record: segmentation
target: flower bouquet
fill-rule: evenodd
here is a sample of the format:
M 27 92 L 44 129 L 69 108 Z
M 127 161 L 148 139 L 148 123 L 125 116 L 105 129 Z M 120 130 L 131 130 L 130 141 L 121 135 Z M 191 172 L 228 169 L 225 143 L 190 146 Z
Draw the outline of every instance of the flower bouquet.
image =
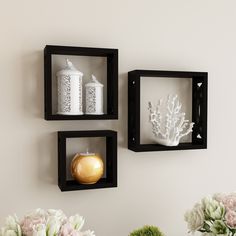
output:
M 0 236 L 95 236 L 94 232 L 89 230 L 82 232 L 81 229 L 84 224 L 84 218 L 78 214 L 67 218 L 65 214 L 60 210 L 55 210 L 51 209 L 47 210 L 37 209 L 32 212 L 28 214 L 20 221 L 18 220 L 17 216 L 8 216 L 6 219 L 5 225 L 1 228 L 0 232 Z
M 129 236 L 164 236 L 164 234 L 160 231 L 158 227 L 154 226 L 151 226 L 147 225 L 139 229 L 133 231 Z
M 188 224 L 189 231 L 193 233 L 197 231 L 201 232 L 203 236 L 232 236 L 236 235 L 236 193 L 232 193 L 230 194 L 216 194 L 213 196 L 206 197 L 202 199 L 200 203 L 196 203 L 192 210 L 186 212 L 185 219 Z

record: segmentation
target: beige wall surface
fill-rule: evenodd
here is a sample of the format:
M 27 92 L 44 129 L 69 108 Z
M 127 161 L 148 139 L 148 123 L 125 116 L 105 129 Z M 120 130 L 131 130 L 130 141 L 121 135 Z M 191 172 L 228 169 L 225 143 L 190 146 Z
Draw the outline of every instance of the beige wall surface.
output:
M 184 212 L 203 196 L 209 193 L 235 190 L 235 137 L 236 129 L 235 124 L 235 95 L 236 35 L 235 25 L 236 19 L 236 2 L 232 0 L 150 0 L 146 1 L 132 0 L 101 0 L 97 1 L 85 0 L 33 0 L 7 1 L 1 0 L 0 15 L 0 27 L 1 31 L 0 44 L 1 91 L 0 100 L 1 113 L 0 118 L 0 145 L 1 149 L 0 166 L 0 223 L 2 224 L 6 215 L 16 213 L 21 216 L 28 211 L 37 207 L 48 208 L 62 208 L 68 215 L 78 212 L 86 218 L 85 228 L 95 229 L 97 236 L 126 236 L 132 229 L 147 224 L 158 225 L 167 235 L 180 236 L 187 235 L 186 225 L 183 219 Z M 136 69 L 150 69 L 204 71 L 209 71 L 209 87 L 208 150 L 200 150 L 142 153 L 136 153 L 127 149 L 127 72 Z M 46 44 L 119 48 L 119 121 L 44 121 L 43 116 L 43 49 Z M 118 131 L 118 178 L 119 188 L 68 192 L 61 193 L 57 185 L 57 130 L 85 130 L 87 129 L 112 129 Z

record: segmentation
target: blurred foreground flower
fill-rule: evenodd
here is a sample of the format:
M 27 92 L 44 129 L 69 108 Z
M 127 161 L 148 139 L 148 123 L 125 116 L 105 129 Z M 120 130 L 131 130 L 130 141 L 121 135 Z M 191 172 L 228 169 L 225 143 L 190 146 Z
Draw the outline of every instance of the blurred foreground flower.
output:
M 197 231 L 201 232 L 203 236 L 236 236 L 236 196 L 235 192 L 230 194 L 215 194 L 212 198 L 211 196 L 203 198 L 199 203 L 195 204 L 192 210 L 186 212 L 185 219 L 188 225 L 189 232 L 193 233 Z
M 19 222 L 16 216 L 10 216 L 6 218 L 5 225 L 1 228 L 0 232 L 0 236 L 95 236 L 94 232 L 89 230 L 87 231 L 81 231 L 84 224 L 84 218 L 77 214 L 68 218 L 66 216 L 61 210 L 56 210 L 52 209 L 46 210 L 40 209 L 36 209 L 25 216 L 21 222 Z

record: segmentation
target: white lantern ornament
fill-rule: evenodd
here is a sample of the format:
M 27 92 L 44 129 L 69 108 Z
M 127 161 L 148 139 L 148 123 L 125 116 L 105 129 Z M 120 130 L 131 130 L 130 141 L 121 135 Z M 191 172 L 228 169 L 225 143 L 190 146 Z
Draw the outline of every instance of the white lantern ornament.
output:
M 66 67 L 58 72 L 57 71 L 58 93 L 58 112 L 56 113 L 63 115 L 81 115 L 83 114 L 82 107 L 82 79 L 83 73 L 77 70 L 69 59 L 66 59 L 66 63 L 67 63 Z
M 103 115 L 103 89 L 104 85 L 99 82 L 93 74 L 92 76 L 92 82 L 90 82 L 85 85 L 86 91 L 86 114 L 91 115 Z

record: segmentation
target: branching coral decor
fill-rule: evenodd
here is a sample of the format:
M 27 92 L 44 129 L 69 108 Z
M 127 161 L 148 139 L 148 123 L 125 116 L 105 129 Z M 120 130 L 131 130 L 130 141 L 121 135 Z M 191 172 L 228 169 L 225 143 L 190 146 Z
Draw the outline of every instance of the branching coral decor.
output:
M 167 100 L 166 107 L 166 113 L 164 123 L 163 120 L 163 110 L 162 112 L 163 104 L 163 99 L 160 99 L 156 107 L 155 108 L 151 102 L 149 102 L 148 107 L 150 114 L 150 121 L 152 125 L 152 131 L 155 137 L 157 143 L 162 145 L 169 146 L 177 146 L 179 143 L 181 138 L 187 135 L 192 131 L 194 124 L 193 122 L 189 122 L 189 120 L 185 119 L 185 113 L 181 111 L 182 105 L 179 100 L 177 95 L 169 95 Z

